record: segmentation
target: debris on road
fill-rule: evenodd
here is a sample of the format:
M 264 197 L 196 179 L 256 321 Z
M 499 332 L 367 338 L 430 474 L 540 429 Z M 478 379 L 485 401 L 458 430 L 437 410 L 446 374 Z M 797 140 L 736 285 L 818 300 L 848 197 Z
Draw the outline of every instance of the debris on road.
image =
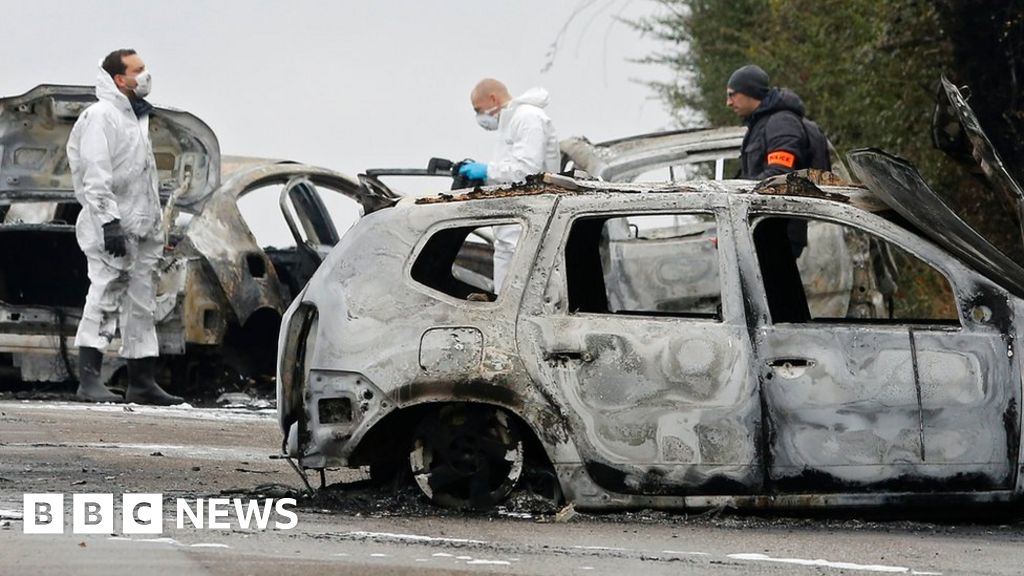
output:
M 243 392 L 227 392 L 220 395 L 216 401 L 217 405 L 227 408 L 238 408 L 261 409 L 274 408 L 274 403 L 267 399 L 255 397 Z

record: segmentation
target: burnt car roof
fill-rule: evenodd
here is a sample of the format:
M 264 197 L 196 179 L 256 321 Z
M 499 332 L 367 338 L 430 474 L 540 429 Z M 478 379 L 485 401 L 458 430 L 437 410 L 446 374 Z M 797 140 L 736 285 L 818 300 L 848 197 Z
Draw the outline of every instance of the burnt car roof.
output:
M 21 95 L 0 98 L 0 170 L 0 194 L 15 196 L 19 193 L 38 195 L 52 192 L 67 193 L 73 189 L 65 148 L 71 130 L 80 113 L 96 100 L 94 86 L 43 84 Z M 221 175 L 219 142 L 211 128 L 197 117 L 187 112 L 163 106 L 156 106 L 150 127 L 162 193 L 175 195 L 180 206 L 199 205 L 219 186 Z
M 550 173 L 531 178 L 527 184 L 481 187 L 455 194 L 441 194 L 411 198 L 404 201 L 419 205 L 474 201 L 546 194 L 557 194 L 568 195 L 622 193 L 634 194 L 657 193 L 661 194 L 712 193 L 750 194 L 812 198 L 850 204 L 871 212 L 881 212 L 890 208 L 875 197 L 864 187 L 848 183 L 831 173 L 815 170 L 802 170 L 789 174 L 767 179 L 761 182 L 738 180 L 673 182 L 615 183 L 581 179 Z

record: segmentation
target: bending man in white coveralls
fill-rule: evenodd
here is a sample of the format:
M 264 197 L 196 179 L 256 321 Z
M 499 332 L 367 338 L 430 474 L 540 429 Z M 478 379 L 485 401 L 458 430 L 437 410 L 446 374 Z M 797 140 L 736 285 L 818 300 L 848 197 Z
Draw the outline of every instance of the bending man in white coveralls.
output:
M 75 341 L 79 351 L 79 398 L 90 402 L 121 401 L 121 397 L 107 389 L 100 381 L 103 351 L 109 346 L 120 324 L 122 344 L 119 354 L 127 359 L 129 379 L 125 400 L 131 402 L 166 405 L 181 403 L 184 399 L 166 393 L 154 380 L 159 351 L 154 319 L 155 297 L 155 274 L 163 249 L 157 170 L 149 134 L 149 120 L 153 107 L 143 99 L 150 91 L 151 78 L 141 58 L 132 50 L 118 50 L 108 55 L 101 64 L 96 83 L 97 102 L 83 111 L 73 128 L 66 148 L 76 196 L 82 207 L 76 225 L 76 238 L 87 259 L 90 285 Z
M 526 181 L 526 176 L 543 172 L 557 173 L 560 169 L 561 156 L 556 131 L 544 108 L 550 103 L 547 91 L 541 88 L 533 88 L 516 98 L 511 98 L 507 87 L 498 80 L 487 78 L 479 82 L 471 93 L 471 102 L 480 125 L 486 130 L 498 130 L 498 140 L 493 158 L 489 163 L 466 163 L 460 169 L 460 175 L 473 180 L 483 180 L 488 184 L 506 184 Z M 495 226 L 494 261 L 493 281 L 495 294 L 501 290 L 521 229 L 518 225 Z

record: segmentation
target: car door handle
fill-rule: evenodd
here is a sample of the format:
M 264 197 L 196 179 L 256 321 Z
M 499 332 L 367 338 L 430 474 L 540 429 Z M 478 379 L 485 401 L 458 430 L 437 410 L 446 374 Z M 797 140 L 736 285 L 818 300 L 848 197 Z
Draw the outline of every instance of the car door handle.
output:
M 786 368 L 808 367 L 812 366 L 816 363 L 812 360 L 804 358 L 780 358 L 766 362 L 769 366 L 775 368 L 783 367 Z
M 572 361 L 591 362 L 596 358 L 589 350 L 569 349 L 561 349 L 555 350 L 547 351 L 544 356 L 547 361 Z

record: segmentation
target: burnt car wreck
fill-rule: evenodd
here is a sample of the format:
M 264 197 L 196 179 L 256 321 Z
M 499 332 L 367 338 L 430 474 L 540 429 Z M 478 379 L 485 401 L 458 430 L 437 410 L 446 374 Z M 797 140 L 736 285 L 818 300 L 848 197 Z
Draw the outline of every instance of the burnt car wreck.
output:
M 159 172 L 166 247 L 159 270 L 157 324 L 161 356 L 166 360 L 163 378 L 172 380 L 176 389 L 202 385 L 224 371 L 270 380 L 281 314 L 339 237 L 320 194 L 339 194 L 357 202 L 366 213 L 395 202 L 385 191 L 366 189 L 353 179 L 327 169 L 297 163 L 238 157 L 222 157 L 216 136 L 206 124 L 187 112 L 158 107 L 151 123 L 151 137 Z M 19 96 L 0 99 L 0 281 L 0 366 L 7 374 L 28 382 L 57 382 L 74 378 L 77 357 L 73 341 L 88 285 L 85 259 L 76 243 L 74 225 L 80 208 L 73 191 L 64 145 L 77 116 L 95 100 L 93 87 L 44 85 Z M 295 247 L 283 249 L 261 248 L 239 210 L 238 201 L 254 190 L 279 188 L 282 216 L 295 239 Z M 105 359 L 104 382 L 118 375 L 122 363 L 115 355 L 120 341 L 115 341 Z
M 859 186 L 823 173 L 793 174 L 770 181 L 613 182 L 548 175 L 524 185 L 402 201 L 362 218 L 341 240 L 283 316 L 278 355 L 278 410 L 285 454 L 307 469 L 370 466 L 371 474 L 405 470 L 433 502 L 452 507 L 487 507 L 502 501 L 529 469 L 549 470 L 559 493 L 579 509 L 850 506 L 931 502 L 1009 502 L 1021 496 L 1021 363 L 1016 349 L 1024 324 L 1024 270 L 972 230 L 907 162 L 879 150 L 856 150 L 846 158 Z M 504 284 L 495 286 L 477 264 L 490 228 L 515 225 L 522 229 Z M 1023 197 L 991 149 L 981 156 L 1019 206 Z M 811 240 L 801 254 L 787 242 L 786 229 L 794 221 L 806 222 Z M 590 164 L 610 179 L 640 171 L 597 161 Z M 985 143 L 966 121 L 972 144 Z M 954 106 L 959 93 L 947 84 Z

